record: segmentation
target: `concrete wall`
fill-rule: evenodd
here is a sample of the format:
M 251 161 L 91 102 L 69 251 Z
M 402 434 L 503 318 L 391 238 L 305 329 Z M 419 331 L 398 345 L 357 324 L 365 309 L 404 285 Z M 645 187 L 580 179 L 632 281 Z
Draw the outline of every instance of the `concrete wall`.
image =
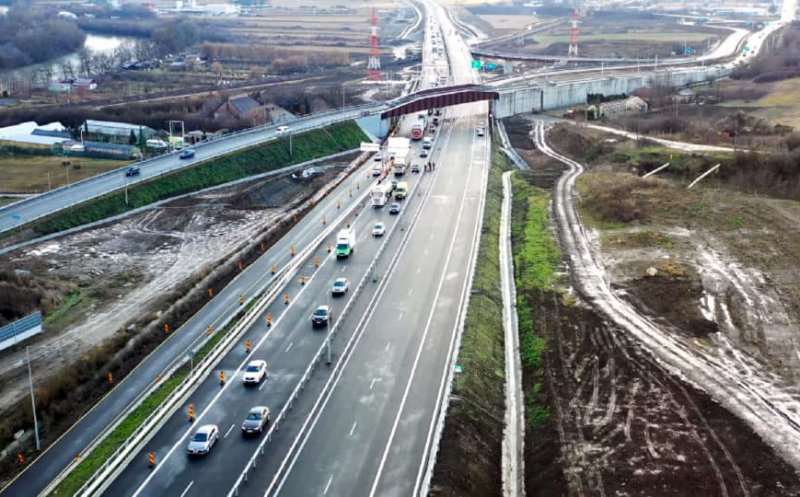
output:
M 724 77 L 730 75 L 730 69 L 719 69 L 712 67 L 672 70 L 667 69 L 623 76 L 611 76 L 568 82 L 556 82 L 550 83 L 538 81 L 530 84 L 501 89 L 500 100 L 493 102 L 493 115 L 499 119 L 519 114 L 525 114 L 534 111 L 545 111 L 585 104 L 588 93 L 597 93 L 608 95 L 624 93 L 628 94 L 653 82 L 676 87 L 686 86 Z

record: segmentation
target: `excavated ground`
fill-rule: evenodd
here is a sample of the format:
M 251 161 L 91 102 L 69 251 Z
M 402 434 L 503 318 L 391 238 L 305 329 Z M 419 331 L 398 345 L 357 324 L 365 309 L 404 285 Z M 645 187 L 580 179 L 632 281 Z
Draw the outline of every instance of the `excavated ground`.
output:
M 580 295 L 546 294 L 526 295 L 536 321 L 534 327 L 548 337 L 545 359 L 547 384 L 543 394 L 551 408 L 549 422 L 526 433 L 526 490 L 529 495 L 611 495 L 628 496 L 695 495 L 800 496 L 800 477 L 781 455 L 797 448 L 768 446 L 746 423 L 723 408 L 708 395 L 670 373 L 633 339 L 582 301 Z M 800 355 L 797 348 L 800 293 L 800 203 L 742 195 L 724 189 L 692 191 L 667 179 L 653 187 L 636 183 L 624 205 L 632 209 L 646 209 L 647 217 L 627 224 L 597 218 L 597 188 L 624 183 L 629 166 L 601 160 L 579 179 L 580 211 L 614 291 L 662 327 L 690 338 L 699 347 L 714 347 L 735 367 L 747 367 L 751 360 L 767 364 L 795 386 L 800 378 Z M 542 175 L 545 187 L 557 166 L 534 151 L 527 134 L 529 122 L 518 120 L 506 124 L 512 142 Z M 549 134 L 554 147 L 585 164 L 586 141 L 564 136 L 570 131 L 563 129 Z M 581 149 L 569 149 L 571 143 L 582 144 Z
M 38 244 L 8 255 L 0 264 L 52 280 L 72 282 L 79 288 L 72 296 L 75 302 L 69 309 L 46 321 L 45 333 L 30 341 L 35 381 L 40 381 L 121 330 L 131 326 L 139 326 L 155 317 L 171 294 L 192 280 L 207 273 L 246 242 L 257 238 L 300 199 L 319 189 L 341 171 L 343 163 L 333 163 L 324 173 L 307 180 L 295 180 L 289 175 L 250 182 L 181 199 L 107 225 Z M 27 392 L 27 378 L 21 355 L 25 349 L 9 349 L 0 353 L 0 410 L 6 409 Z

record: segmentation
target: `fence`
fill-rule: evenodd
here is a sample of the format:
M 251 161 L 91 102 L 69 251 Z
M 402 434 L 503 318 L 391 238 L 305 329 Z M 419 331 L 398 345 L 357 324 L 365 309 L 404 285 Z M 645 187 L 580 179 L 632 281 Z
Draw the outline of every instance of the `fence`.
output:
M 17 343 L 42 332 L 42 316 L 40 310 L 0 328 L 0 350 L 3 350 L 17 344 Z

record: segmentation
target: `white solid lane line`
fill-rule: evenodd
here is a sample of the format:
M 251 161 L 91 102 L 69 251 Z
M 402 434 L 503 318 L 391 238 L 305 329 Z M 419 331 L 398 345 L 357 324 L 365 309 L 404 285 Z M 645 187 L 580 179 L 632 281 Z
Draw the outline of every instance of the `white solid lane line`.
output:
M 285 353 L 288 353 L 292 347 L 293 346 L 293 342 L 291 342 L 285 350 Z
M 194 481 L 191 481 L 185 489 L 181 494 L 180 497 L 185 497 L 193 485 Z
M 376 378 L 373 378 L 370 384 L 369 389 L 372 390 L 376 381 Z
M 333 479 L 333 475 L 331 475 L 328 480 L 326 486 L 325 486 L 323 494 L 326 495 L 329 489 Z
M 226 432 L 223 438 L 227 438 L 230 433 L 233 429 L 235 425 L 236 424 L 231 424 L 231 425 L 227 431 Z
M 388 351 L 391 346 L 391 342 L 387 342 L 386 346 L 384 350 L 386 352 Z
M 354 432 L 357 425 L 357 422 L 354 422 L 352 426 L 350 431 L 349 432 L 348 436 L 352 436 Z

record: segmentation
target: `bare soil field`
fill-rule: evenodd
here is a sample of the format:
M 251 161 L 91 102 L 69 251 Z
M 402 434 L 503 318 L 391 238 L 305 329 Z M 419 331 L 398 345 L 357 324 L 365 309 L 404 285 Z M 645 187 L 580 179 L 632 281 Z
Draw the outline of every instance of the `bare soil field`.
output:
M 685 26 L 646 14 L 630 14 L 584 16 L 580 21 L 579 49 L 581 56 L 614 57 L 670 57 L 677 51 L 679 55 L 683 53 L 684 45 L 703 53 L 727 32 L 711 28 L 694 26 Z M 526 37 L 524 45 L 520 47 L 518 39 L 498 46 L 497 49 L 551 55 L 566 55 L 570 34 L 570 23 L 564 23 L 530 37 Z
M 331 179 L 338 173 L 343 163 L 334 163 L 326 172 L 310 181 L 297 182 L 288 176 L 251 182 L 182 199 L 108 225 L 38 244 L 6 256 L 2 262 L 2 269 L 23 269 L 52 281 L 70 282 L 74 291 L 64 297 L 69 304 L 45 319 L 45 333 L 30 341 L 33 364 L 48 367 L 34 367 L 35 381 L 41 381 L 84 353 L 135 323 L 137 329 L 163 311 L 166 297 L 199 274 L 205 274 L 236 251 L 244 241 L 255 239 L 271 227 L 284 211 Z M 20 350 L 5 350 L 0 355 L 0 410 L 9 407 L 26 392 L 26 373 L 20 366 Z
M 644 180 L 632 175 L 624 153 L 616 154 L 615 148 L 627 146 L 623 141 L 569 127 L 549 134 L 553 147 L 591 166 L 578 180 L 579 210 L 614 291 L 663 328 L 686 337 L 700 350 L 715 351 L 720 360 L 742 369 L 759 363 L 768 367 L 796 389 L 800 376 L 797 342 L 800 331 L 800 271 L 800 203 L 742 194 L 726 189 L 724 181 L 713 179 L 710 187 L 686 190 L 682 175 Z M 550 421 L 526 433 L 526 491 L 531 495 L 699 495 L 800 496 L 800 477 L 781 455 L 795 448 L 768 446 L 746 423 L 716 403 L 710 396 L 676 377 L 630 336 L 598 314 L 563 279 L 552 292 L 533 292 L 524 296 L 533 310 L 534 329 L 548 336 L 543 365 L 548 383 L 539 395 L 549 400 Z M 526 136 L 529 125 L 521 119 L 506 124 L 513 145 L 528 158 L 542 186 L 548 186 L 557 165 L 539 156 Z M 587 159 L 587 151 L 601 143 L 605 152 Z M 566 487 L 557 484 L 562 473 Z
M 46 191 L 50 188 L 57 188 L 66 185 L 68 180 L 72 183 L 126 165 L 125 161 L 94 159 L 86 157 L 77 157 L 69 158 L 54 156 L 45 156 L 25 154 L 15 154 L 10 152 L 0 154 L 0 193 L 37 193 Z M 70 162 L 68 167 L 63 166 L 65 161 Z

